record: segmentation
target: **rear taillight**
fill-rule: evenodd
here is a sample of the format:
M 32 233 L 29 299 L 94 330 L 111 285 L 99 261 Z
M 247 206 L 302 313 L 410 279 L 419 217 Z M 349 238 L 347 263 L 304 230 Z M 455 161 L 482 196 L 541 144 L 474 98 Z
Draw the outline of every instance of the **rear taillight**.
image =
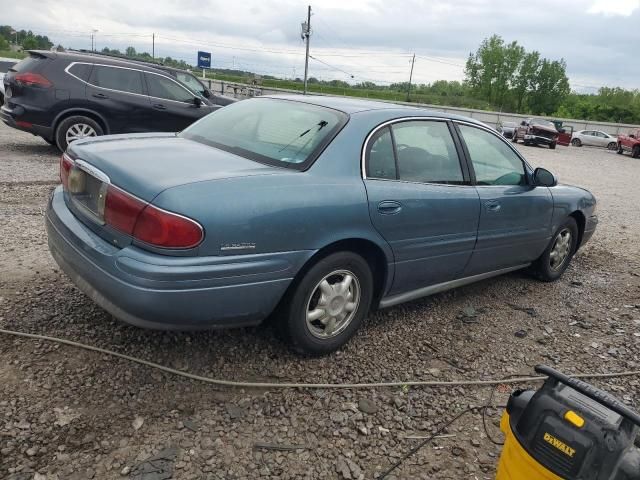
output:
M 203 240 L 204 234 L 202 227 L 195 221 L 177 214 L 160 209 L 133 196 L 113 185 L 108 186 L 104 208 L 104 220 L 106 224 L 145 243 L 162 248 L 192 248 L 196 246 Z
M 60 179 L 64 189 L 67 190 L 68 188 L 68 183 L 70 172 L 74 165 L 74 162 L 66 153 L 61 156 L 60 163 Z
M 45 77 L 39 74 L 30 72 L 23 72 L 15 75 L 14 79 L 17 84 L 21 86 L 33 86 L 43 88 L 48 88 L 52 86 L 52 83 Z

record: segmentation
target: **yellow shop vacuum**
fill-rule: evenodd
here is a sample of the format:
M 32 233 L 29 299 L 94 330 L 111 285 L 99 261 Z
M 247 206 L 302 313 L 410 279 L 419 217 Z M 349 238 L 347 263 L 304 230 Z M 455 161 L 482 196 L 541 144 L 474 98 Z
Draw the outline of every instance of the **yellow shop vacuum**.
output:
M 640 443 L 638 439 L 640 431 L 640 415 L 609 394 L 577 379 L 569 377 L 547 366 L 537 366 L 535 371 L 549 377 L 538 391 L 516 391 L 511 396 L 501 422 L 501 429 L 505 435 L 505 442 L 498 467 L 496 480 L 640 480 Z

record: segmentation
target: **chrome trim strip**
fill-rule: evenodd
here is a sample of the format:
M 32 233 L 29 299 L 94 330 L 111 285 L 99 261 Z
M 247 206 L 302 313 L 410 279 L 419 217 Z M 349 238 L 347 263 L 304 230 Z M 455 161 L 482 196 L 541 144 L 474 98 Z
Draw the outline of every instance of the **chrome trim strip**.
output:
M 111 184 L 110 177 L 100 170 L 85 161 L 80 159 L 75 159 L 75 165 L 82 170 L 89 174 L 93 176 L 102 182 L 107 184 Z
M 123 94 L 139 96 L 159 100 L 172 102 L 184 105 L 189 105 L 191 103 L 156 97 L 146 94 L 142 94 L 98 86 L 82 79 L 70 72 L 69 69 L 74 65 L 79 64 L 83 65 L 100 66 L 112 68 L 116 68 L 130 70 L 138 72 L 142 74 L 146 73 L 159 76 L 169 80 L 176 84 L 195 98 L 194 92 L 189 90 L 169 76 L 149 71 L 132 68 L 113 65 L 84 62 L 72 62 L 63 70 L 69 75 L 86 84 L 96 88 L 108 91 L 111 91 Z
M 438 293 L 489 278 L 525 268 L 531 264 L 528 263 L 520 265 L 506 268 L 445 282 L 425 287 L 411 291 L 391 296 L 384 298 L 380 301 L 379 308 L 387 308 L 402 303 Z

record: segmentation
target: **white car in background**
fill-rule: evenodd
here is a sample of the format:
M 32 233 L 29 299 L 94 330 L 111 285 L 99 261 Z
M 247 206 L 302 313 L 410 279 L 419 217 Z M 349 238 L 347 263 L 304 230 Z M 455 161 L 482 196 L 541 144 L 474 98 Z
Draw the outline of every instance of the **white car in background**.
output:
M 4 83 L 4 77 L 6 73 L 18 60 L 9 58 L 0 57 L 0 105 L 1 107 L 4 103 L 5 90 Z
M 583 130 L 572 133 L 571 145 L 578 147 L 585 145 L 590 146 L 595 146 L 608 148 L 610 150 L 617 149 L 617 137 L 611 135 L 601 131 L 587 130 Z

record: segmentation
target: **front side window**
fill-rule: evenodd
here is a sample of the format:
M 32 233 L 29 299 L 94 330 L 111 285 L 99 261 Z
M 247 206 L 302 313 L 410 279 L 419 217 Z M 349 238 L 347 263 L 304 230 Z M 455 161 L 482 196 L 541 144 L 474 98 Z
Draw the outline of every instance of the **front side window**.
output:
M 313 161 L 321 149 L 327 145 L 348 119 L 347 114 L 328 108 L 300 102 L 265 98 L 257 98 L 234 103 L 216 111 L 193 124 L 182 132 L 180 136 L 196 141 L 260 162 L 291 168 L 302 169 Z
M 176 72 L 176 78 L 191 90 L 201 95 L 204 95 L 204 88 L 202 84 L 192 75 L 185 73 L 180 72 Z
M 398 176 L 400 180 L 424 183 L 463 184 L 464 180 L 456 148 L 448 126 L 445 122 L 431 121 L 408 121 L 394 124 L 392 127 L 396 145 Z
M 146 73 L 148 74 L 145 74 L 149 91 L 149 96 L 178 102 L 193 103 L 194 95 L 185 88 L 176 82 L 164 76 Z
M 95 65 L 91 73 L 89 83 L 99 87 L 131 93 L 139 94 L 143 94 L 142 81 L 142 77 L 140 71 L 123 68 Z
M 479 128 L 460 124 L 459 128 L 470 155 L 478 185 L 522 185 L 526 184 L 524 165 L 522 161 L 506 143 L 496 136 Z

